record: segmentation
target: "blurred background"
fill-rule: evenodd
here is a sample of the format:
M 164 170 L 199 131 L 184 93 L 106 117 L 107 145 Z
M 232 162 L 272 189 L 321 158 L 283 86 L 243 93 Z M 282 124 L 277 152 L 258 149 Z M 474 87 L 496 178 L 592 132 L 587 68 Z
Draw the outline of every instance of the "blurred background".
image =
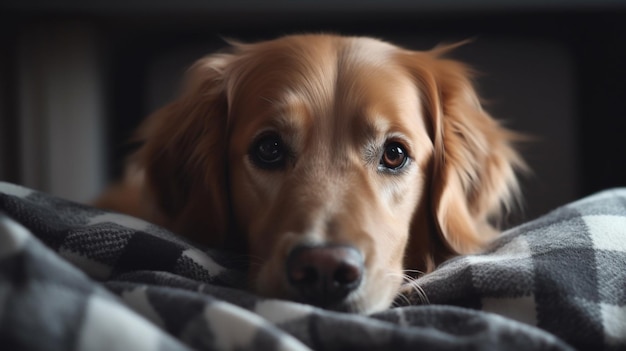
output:
M 226 46 L 222 38 L 255 41 L 292 33 L 319 32 L 373 36 L 416 50 L 428 50 L 439 43 L 474 38 L 474 42 L 455 51 L 451 57 L 465 61 L 482 73 L 476 83 L 490 113 L 512 128 L 536 138 L 521 148 L 534 173 L 524 178 L 525 214 L 511 218 L 511 223 L 531 219 L 569 201 L 608 187 L 626 186 L 626 2 L 614 0 L 378 0 L 231 0 L 227 1 L 207 0 L 3 0 L 0 4 L 0 180 L 18 183 L 76 201 L 90 201 L 112 179 L 118 176 L 131 145 L 126 142 L 140 120 L 175 97 L 183 71 L 197 58 Z

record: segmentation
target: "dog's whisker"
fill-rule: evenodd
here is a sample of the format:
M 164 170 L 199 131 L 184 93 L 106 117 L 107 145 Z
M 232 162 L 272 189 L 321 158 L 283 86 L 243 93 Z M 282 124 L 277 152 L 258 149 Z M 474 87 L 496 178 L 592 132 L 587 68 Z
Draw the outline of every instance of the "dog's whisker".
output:
M 408 306 L 412 305 L 411 299 L 407 295 L 411 291 L 405 292 L 407 283 L 411 278 L 405 274 L 394 272 L 389 271 L 386 273 L 386 277 L 393 278 L 401 278 L 402 282 L 401 286 L 394 299 L 392 303 L 393 306 L 396 307 Z M 418 293 L 420 301 L 422 300 Z
M 421 304 L 426 304 L 426 305 L 430 304 L 430 301 L 426 293 L 416 280 L 411 280 L 402 286 L 412 289 L 408 291 L 415 293 L 414 294 L 414 296 L 416 296 Z
M 426 293 L 415 278 L 409 275 L 402 273 L 388 272 L 386 276 L 397 277 L 402 277 L 403 281 L 397 296 L 395 297 L 401 299 L 407 303 L 407 305 L 412 305 L 412 298 L 416 298 L 418 303 L 424 305 L 430 304 L 429 298 Z
M 409 298 L 404 294 L 400 292 L 401 293 L 398 293 L 392 304 L 395 307 L 411 306 L 411 302 Z M 398 299 L 402 300 L 402 303 L 399 302 Z

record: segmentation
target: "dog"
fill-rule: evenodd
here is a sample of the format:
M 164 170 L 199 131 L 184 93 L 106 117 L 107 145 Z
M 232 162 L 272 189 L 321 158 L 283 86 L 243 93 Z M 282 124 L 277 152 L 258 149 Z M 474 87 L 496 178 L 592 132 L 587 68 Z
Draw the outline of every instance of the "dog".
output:
M 416 286 L 408 279 L 431 271 L 450 256 L 478 252 L 499 231 L 494 223 L 518 200 L 520 192 L 516 174 L 526 166 L 514 146 L 519 138 L 484 111 L 472 81 L 472 72 L 466 65 L 445 56 L 455 45 L 440 47 L 427 51 L 411 51 L 374 38 L 314 34 L 288 36 L 252 44 L 232 43 L 230 50 L 202 58 L 189 69 L 179 98 L 150 116 L 139 129 L 140 148 L 131 158 L 126 178 L 103 194 L 98 205 L 141 217 L 211 247 L 229 248 L 246 254 L 250 258 L 249 279 L 251 288 L 261 295 L 298 301 L 333 310 L 368 314 L 388 308 L 399 294 Z

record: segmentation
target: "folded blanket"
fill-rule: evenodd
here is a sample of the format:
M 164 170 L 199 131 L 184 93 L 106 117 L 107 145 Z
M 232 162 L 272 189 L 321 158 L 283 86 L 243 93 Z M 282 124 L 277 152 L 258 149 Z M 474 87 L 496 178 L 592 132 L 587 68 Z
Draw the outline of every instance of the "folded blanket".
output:
M 7 183 L 0 183 L 0 345 L 10 350 L 176 350 L 197 349 L 278 350 L 383 350 L 522 349 L 547 350 L 592 349 L 626 349 L 626 188 L 606 191 L 563 207 L 543 217 L 504 233 L 484 254 L 458 257 L 416 281 L 415 293 L 397 301 L 400 306 L 368 316 L 334 312 L 292 302 L 261 298 L 245 290 L 245 272 L 241 271 L 243 256 L 203 249 L 159 227 L 134 218 L 81 205 Z

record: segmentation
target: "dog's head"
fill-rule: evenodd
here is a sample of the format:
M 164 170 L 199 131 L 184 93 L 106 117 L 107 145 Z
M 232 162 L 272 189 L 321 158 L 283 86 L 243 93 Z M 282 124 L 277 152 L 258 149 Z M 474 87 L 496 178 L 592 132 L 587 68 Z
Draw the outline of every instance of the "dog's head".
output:
M 152 116 L 141 129 L 145 144 L 139 151 L 137 160 L 145 169 L 148 187 L 157 213 L 168 220 L 163 224 L 210 245 L 243 242 L 251 261 L 250 274 L 252 287 L 264 295 L 291 299 L 340 310 L 371 312 L 388 307 L 401 287 L 406 272 L 427 271 L 451 255 L 476 251 L 495 232 L 490 223 L 512 199 L 518 187 L 513 170 L 522 164 L 510 145 L 514 136 L 483 111 L 464 65 L 441 57 L 444 50 L 424 52 L 408 51 L 375 39 L 303 34 L 255 44 L 235 44 L 231 52 L 209 56 L 194 64 L 181 97 Z

